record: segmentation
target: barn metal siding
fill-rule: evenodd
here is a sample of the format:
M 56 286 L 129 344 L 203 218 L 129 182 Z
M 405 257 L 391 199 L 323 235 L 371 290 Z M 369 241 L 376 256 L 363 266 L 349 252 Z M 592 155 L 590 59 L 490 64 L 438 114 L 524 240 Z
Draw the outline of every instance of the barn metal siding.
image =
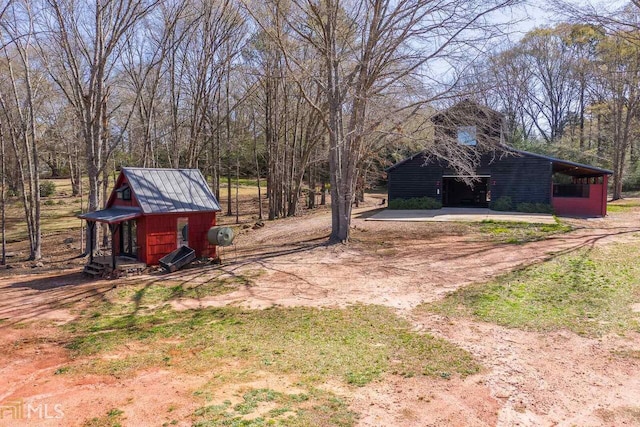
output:
M 491 165 L 490 181 L 491 199 L 495 201 L 501 197 L 510 197 L 514 207 L 520 203 L 551 203 L 552 163 L 545 159 L 529 156 L 506 156 Z
M 510 197 L 514 205 L 525 202 L 534 203 L 551 203 L 551 195 L 552 165 L 549 160 L 532 156 L 520 155 L 498 155 L 490 153 L 482 156 L 476 171 L 476 175 L 490 175 L 491 200 L 506 196 Z M 427 196 L 442 201 L 441 188 L 443 175 L 457 175 L 456 170 L 435 160 L 426 165 L 424 155 L 416 155 L 388 171 L 388 184 L 389 200 L 413 198 Z
M 440 165 L 434 164 L 425 165 L 425 157 L 422 155 L 416 155 L 388 173 L 388 193 L 389 201 L 397 199 L 406 199 L 422 197 L 431 197 L 441 202 L 442 195 L 438 194 L 441 184 L 443 169 Z

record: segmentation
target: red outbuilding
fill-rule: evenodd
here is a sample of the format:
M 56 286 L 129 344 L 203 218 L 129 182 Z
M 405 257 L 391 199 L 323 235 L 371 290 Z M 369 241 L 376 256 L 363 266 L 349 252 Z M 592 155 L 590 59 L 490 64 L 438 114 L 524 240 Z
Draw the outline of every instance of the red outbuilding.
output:
M 122 169 L 104 209 L 79 215 L 79 218 L 86 219 L 89 228 L 95 227 L 96 223 L 103 223 L 108 225 L 111 237 L 111 247 L 110 266 L 115 270 L 119 259 L 136 261 L 148 265 L 156 265 L 162 257 L 183 246 L 188 246 L 195 250 L 196 257 L 214 257 L 216 249 L 207 239 L 207 231 L 216 224 L 216 214 L 221 208 L 199 169 L 126 168 Z M 90 253 L 90 262 L 94 262 L 94 254 Z M 89 249 L 94 246 L 93 242 L 88 242 Z

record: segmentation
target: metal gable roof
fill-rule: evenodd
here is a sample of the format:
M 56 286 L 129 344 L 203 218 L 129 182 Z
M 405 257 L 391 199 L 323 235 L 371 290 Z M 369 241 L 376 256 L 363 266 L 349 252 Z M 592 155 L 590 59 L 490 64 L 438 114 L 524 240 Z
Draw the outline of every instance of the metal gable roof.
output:
M 565 173 L 571 169 L 585 171 L 588 173 L 608 175 L 614 174 L 611 170 L 596 167 L 556 158 L 540 154 L 515 149 L 504 146 L 500 148 L 506 153 L 514 153 L 523 156 L 535 157 L 548 160 L 555 165 L 566 167 Z M 396 163 L 385 169 L 385 172 L 389 172 L 420 155 L 425 155 L 426 151 L 423 151 L 412 155 Z
M 146 214 L 163 213 L 172 213 L 202 211 L 221 211 L 220 206 L 199 169 L 171 169 L 149 168 L 133 168 L 127 167 L 122 169 L 123 174 L 125 175 L 142 211 Z
M 522 150 L 510 149 L 512 151 L 521 155 L 540 158 L 548 160 L 555 165 L 560 165 L 564 166 L 568 169 L 577 169 L 597 174 L 612 175 L 613 171 L 606 169 L 601 168 L 566 160 L 556 158 L 549 156 L 536 153 L 527 152 Z

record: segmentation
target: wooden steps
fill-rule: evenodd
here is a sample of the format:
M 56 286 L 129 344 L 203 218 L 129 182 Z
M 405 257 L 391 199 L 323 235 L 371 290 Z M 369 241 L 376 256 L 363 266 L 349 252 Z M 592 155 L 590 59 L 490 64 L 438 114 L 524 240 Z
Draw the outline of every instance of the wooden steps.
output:
M 87 274 L 94 277 L 102 277 L 104 274 L 105 270 L 105 266 L 101 264 L 94 262 L 90 262 L 90 263 L 84 266 L 83 273 Z
M 96 256 L 92 262 L 90 262 L 84 266 L 83 273 L 91 276 L 95 278 L 100 278 L 109 276 L 113 278 L 118 277 L 124 277 L 143 274 L 147 270 L 147 265 L 134 259 L 123 257 L 116 257 L 116 270 L 113 269 L 112 258 L 107 256 Z

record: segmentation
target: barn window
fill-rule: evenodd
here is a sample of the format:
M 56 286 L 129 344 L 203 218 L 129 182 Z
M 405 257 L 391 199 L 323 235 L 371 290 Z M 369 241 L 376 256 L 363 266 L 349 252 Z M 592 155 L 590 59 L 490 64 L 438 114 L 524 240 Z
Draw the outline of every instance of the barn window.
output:
M 475 146 L 477 142 L 476 137 L 476 126 L 458 126 L 457 137 L 458 143 L 462 145 Z

